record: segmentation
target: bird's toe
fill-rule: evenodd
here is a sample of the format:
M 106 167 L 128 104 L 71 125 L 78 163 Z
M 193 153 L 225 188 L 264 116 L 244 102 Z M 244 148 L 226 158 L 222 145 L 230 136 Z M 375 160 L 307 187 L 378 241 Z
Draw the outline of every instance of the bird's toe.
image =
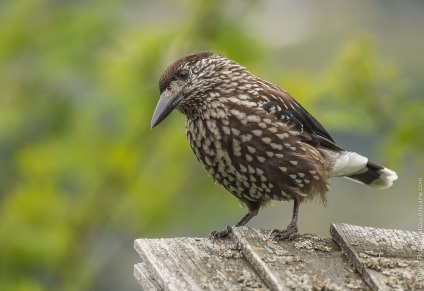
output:
M 298 229 L 296 225 L 291 224 L 284 230 L 280 230 L 276 229 L 272 231 L 270 235 L 273 240 L 287 240 L 291 241 L 298 236 Z
M 211 233 L 209 238 L 213 241 L 215 241 L 217 239 L 225 238 L 229 237 L 229 236 L 232 231 L 231 227 L 229 226 L 227 226 L 224 230 L 220 231 L 214 231 Z

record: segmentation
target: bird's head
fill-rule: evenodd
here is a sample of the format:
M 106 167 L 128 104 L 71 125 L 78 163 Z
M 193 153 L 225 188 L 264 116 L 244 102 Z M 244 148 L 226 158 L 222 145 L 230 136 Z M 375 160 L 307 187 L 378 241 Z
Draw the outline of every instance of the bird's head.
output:
M 213 96 L 212 91 L 232 91 L 228 87 L 231 85 L 235 87 L 230 77 L 236 70 L 245 70 L 235 62 L 217 54 L 209 52 L 200 52 L 183 57 L 172 64 L 165 70 L 159 81 L 160 98 L 152 118 L 151 125 L 152 128 L 162 122 L 175 108 L 187 115 L 194 114 L 200 110 L 208 101 L 208 97 Z

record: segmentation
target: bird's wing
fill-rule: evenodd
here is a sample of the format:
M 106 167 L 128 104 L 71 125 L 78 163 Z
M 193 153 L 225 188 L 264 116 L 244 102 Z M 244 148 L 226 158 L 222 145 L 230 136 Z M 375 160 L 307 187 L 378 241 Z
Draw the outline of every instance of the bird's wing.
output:
M 305 109 L 287 92 L 277 87 L 268 89 L 264 93 L 268 100 L 263 102 L 261 106 L 265 111 L 275 116 L 279 120 L 292 125 L 299 131 L 306 142 L 314 146 L 335 151 L 339 151 L 344 150 L 339 146 L 338 146 L 324 127 Z

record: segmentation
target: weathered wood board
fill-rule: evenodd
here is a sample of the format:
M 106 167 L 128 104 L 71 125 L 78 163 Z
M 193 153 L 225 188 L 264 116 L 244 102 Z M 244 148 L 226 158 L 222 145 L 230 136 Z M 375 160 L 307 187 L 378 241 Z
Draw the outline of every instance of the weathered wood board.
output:
M 138 281 L 142 283 L 145 290 L 240 290 L 268 290 L 265 284 L 250 266 L 248 262 L 243 257 L 237 244 L 232 240 L 218 240 L 214 242 L 207 238 L 173 238 L 171 239 L 139 239 L 135 241 L 135 248 L 140 255 L 143 261 L 142 265 L 136 265 L 135 272 Z M 144 266 L 148 266 L 149 272 L 138 270 Z M 148 284 L 144 284 L 147 280 Z
M 378 229 L 341 224 L 333 224 L 330 229 L 333 239 L 304 233 L 291 241 L 275 241 L 270 238 L 270 230 L 261 230 L 244 227 L 233 228 L 230 238 L 212 241 L 206 238 L 137 239 L 134 245 L 142 260 L 134 269 L 135 277 L 144 290 L 321 290 L 421 290 L 416 281 L 420 262 L 416 257 L 423 238 L 419 233 L 405 231 Z
M 259 275 L 272 290 L 348 290 L 348 288 L 366 290 L 367 286 L 342 254 L 339 248 L 331 239 L 315 235 L 305 234 L 298 237 L 293 241 L 275 241 L 269 238 L 270 231 L 251 229 L 246 227 L 234 228 L 233 231 L 235 238 L 239 243 L 243 254 L 247 259 Z
M 379 229 L 368 227 L 362 227 L 345 224 L 332 224 L 330 232 L 337 243 L 361 274 L 364 279 L 373 290 L 422 290 L 422 286 L 418 285 L 417 278 L 420 262 L 417 258 L 418 250 L 423 247 L 423 236 L 416 232 L 388 229 Z

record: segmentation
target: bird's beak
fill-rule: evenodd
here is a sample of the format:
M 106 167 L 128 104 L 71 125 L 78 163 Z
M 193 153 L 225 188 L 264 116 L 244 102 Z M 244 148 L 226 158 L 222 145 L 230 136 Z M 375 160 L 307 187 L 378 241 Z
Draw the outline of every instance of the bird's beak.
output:
M 181 93 L 180 92 L 176 92 L 176 93 L 168 97 L 163 94 L 161 95 L 153 115 L 151 123 L 151 128 L 152 128 L 162 122 L 173 110 L 181 100 L 183 97 Z

